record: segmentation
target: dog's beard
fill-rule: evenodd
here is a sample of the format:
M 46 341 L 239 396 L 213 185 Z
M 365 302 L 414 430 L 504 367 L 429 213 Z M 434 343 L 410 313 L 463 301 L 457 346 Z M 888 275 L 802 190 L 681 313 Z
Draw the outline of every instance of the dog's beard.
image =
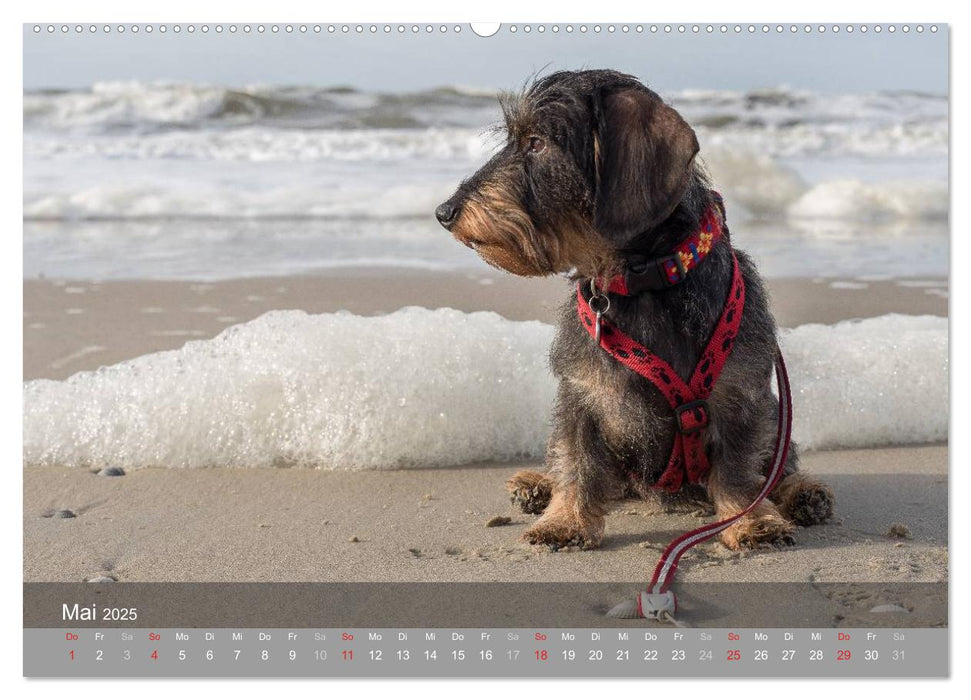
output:
M 456 239 L 470 247 L 488 264 L 520 276 L 542 276 L 561 273 L 570 273 L 585 277 L 612 274 L 617 266 L 617 257 L 609 244 L 593 228 L 590 222 L 577 215 L 565 216 L 558 222 L 538 227 L 528 213 L 517 203 L 509 199 L 500 188 L 488 187 L 470 197 L 452 231 Z
M 542 246 L 531 218 L 502 187 L 491 185 L 482 188 L 465 203 L 459 218 L 452 230 L 456 239 L 472 248 L 484 261 L 493 266 L 521 276 L 542 276 L 554 272 L 547 250 Z

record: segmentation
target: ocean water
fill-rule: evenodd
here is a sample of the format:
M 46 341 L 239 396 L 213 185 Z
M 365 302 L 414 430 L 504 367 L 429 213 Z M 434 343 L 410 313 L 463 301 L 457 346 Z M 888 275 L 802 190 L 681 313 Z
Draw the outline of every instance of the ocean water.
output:
M 499 142 L 489 128 L 500 121 L 495 92 L 454 88 L 402 94 L 367 93 L 348 87 L 242 87 L 131 82 L 97 84 L 86 90 L 28 92 L 24 96 L 24 276 L 87 279 L 206 279 L 319 272 L 338 266 L 379 265 L 431 269 L 486 269 L 485 264 L 438 226 L 432 213 L 436 205 L 495 150 Z M 734 242 L 753 253 L 769 277 L 945 276 L 948 268 L 948 104 L 947 97 L 914 93 L 822 95 L 780 88 L 745 92 L 687 90 L 664 96 L 696 127 L 704 160 L 727 201 Z
M 480 461 L 543 457 L 556 385 L 546 360 L 554 328 L 539 322 L 512 322 L 490 312 L 467 313 L 411 307 L 373 318 L 346 313 L 311 315 L 298 311 L 275 311 L 228 329 L 213 339 L 188 342 L 179 350 L 155 353 L 59 381 L 35 380 L 24 384 L 23 456 L 26 465 L 54 464 L 76 467 L 316 467 L 326 469 L 384 469 L 459 465 Z M 806 450 L 945 441 L 948 428 L 948 339 L 947 318 L 893 315 L 830 325 L 807 325 L 780 333 L 794 392 L 794 437 Z

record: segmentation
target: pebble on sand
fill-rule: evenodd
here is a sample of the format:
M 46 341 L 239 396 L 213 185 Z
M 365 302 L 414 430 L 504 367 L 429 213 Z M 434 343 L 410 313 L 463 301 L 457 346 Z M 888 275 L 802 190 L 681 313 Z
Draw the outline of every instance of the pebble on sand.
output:
M 117 582 L 117 579 L 112 576 L 104 575 L 88 578 L 87 581 L 89 583 L 110 583 Z
M 123 468 L 119 467 L 107 467 L 98 472 L 98 476 L 111 477 L 123 476 L 126 474 Z
M 356 543 L 360 542 L 360 540 L 357 536 L 353 536 L 348 539 L 348 542 L 352 543 Z
M 897 604 L 882 604 L 871 608 L 870 613 L 910 613 L 910 610 Z
M 71 519 L 76 517 L 76 515 L 73 511 L 66 509 L 55 510 L 51 517 L 57 519 Z
M 494 516 L 485 523 L 485 527 L 491 528 L 492 527 L 497 527 L 507 525 L 511 523 L 512 519 L 506 516 Z

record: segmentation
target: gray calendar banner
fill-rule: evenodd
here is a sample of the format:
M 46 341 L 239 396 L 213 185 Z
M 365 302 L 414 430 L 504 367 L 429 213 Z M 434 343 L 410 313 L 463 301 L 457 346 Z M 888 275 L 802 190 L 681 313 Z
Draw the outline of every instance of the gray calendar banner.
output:
M 657 677 L 938 677 L 948 675 L 948 630 L 780 629 L 723 628 L 707 630 L 669 628 L 641 630 L 607 628 L 407 629 L 382 627 L 371 629 L 90 629 L 31 629 L 24 632 L 24 675 L 34 677 Z
M 131 627 L 202 628 L 407 627 L 411 628 L 544 627 L 595 627 L 605 624 L 607 610 L 639 591 L 637 583 L 112 583 L 24 583 L 24 628 L 108 628 Z M 676 586 L 680 618 L 694 627 L 940 628 L 948 625 L 947 583 L 689 583 Z M 616 627 L 641 627 L 653 624 L 644 620 L 610 620 Z

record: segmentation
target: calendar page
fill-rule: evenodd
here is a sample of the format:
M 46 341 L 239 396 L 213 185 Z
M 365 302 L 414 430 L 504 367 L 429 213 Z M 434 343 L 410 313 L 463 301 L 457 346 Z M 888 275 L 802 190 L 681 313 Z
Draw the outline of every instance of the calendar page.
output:
M 948 675 L 949 28 L 936 23 L 766 23 L 28 23 L 23 26 L 23 674 L 30 677 L 942 677 Z

